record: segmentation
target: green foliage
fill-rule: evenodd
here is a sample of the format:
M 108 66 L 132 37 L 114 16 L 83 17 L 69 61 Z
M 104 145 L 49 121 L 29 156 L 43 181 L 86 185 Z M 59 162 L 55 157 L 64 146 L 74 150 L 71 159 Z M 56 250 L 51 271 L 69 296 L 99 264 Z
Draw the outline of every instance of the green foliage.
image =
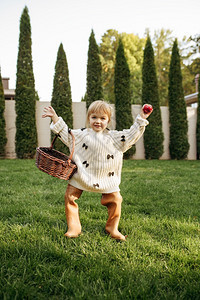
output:
M 86 92 L 84 96 L 82 96 L 81 101 L 82 102 L 86 102 L 87 97 L 87 93 Z
M 143 38 L 139 38 L 139 36 L 138 35 L 122 33 L 121 36 L 124 47 L 125 58 L 126 57 L 130 72 L 130 81 L 131 99 L 131 103 L 134 104 L 141 104 L 142 90 L 142 71 L 143 55 L 143 51 L 145 44 L 145 39 Z
M 200 77 L 199 75 L 198 86 L 198 101 L 197 114 L 197 118 L 196 133 L 197 150 L 197 159 L 200 159 Z
M 58 116 L 62 116 L 63 119 L 67 124 L 69 128 L 73 128 L 73 119 L 72 106 L 71 89 L 69 77 L 68 65 L 66 56 L 62 43 L 61 43 L 58 50 L 56 63 L 55 68 L 54 82 L 53 89 L 51 104 L 52 106 L 55 110 L 58 115 Z M 55 147 L 58 151 L 66 153 L 68 153 L 67 147 L 59 140 L 57 140 L 56 143 Z M 53 138 L 53 133 L 52 136 Z
M 0 157 L 5 157 L 5 148 L 7 140 L 6 136 L 5 123 L 4 110 L 5 112 L 5 101 L 3 87 L 1 74 L 1 70 L 0 73 Z
M 149 36 L 148 36 L 145 47 L 144 52 L 143 66 L 142 73 L 143 84 L 142 89 L 142 104 L 148 103 L 152 105 L 154 109 L 148 120 L 149 120 L 149 124 L 146 128 L 144 135 L 144 139 L 145 155 L 146 159 L 158 159 L 162 156 L 163 152 L 163 146 L 164 136 L 162 130 L 162 124 L 160 106 L 159 100 L 158 87 L 154 57 L 154 53 L 151 41 Z
M 103 86 L 104 96 L 105 100 L 111 103 L 115 103 L 114 88 L 114 70 L 116 58 L 116 53 L 118 46 L 119 39 L 121 38 L 123 43 L 125 56 L 126 57 L 130 72 L 130 85 L 131 99 L 131 103 L 141 103 L 142 76 L 142 71 L 143 49 L 145 40 L 138 37 L 137 35 L 124 33 L 120 34 L 115 30 L 110 29 L 102 36 L 102 40 L 100 46 L 100 50 L 102 65 L 103 73 Z
M 130 73 L 127 61 L 124 53 L 124 49 L 123 44 L 121 39 L 120 38 L 116 56 L 115 72 L 114 81 L 115 102 L 116 118 L 116 128 L 117 130 L 121 130 L 130 128 L 133 123 L 131 108 L 130 82 Z M 135 147 L 133 147 L 124 154 L 124 158 L 128 158 L 132 156 L 135 152 Z
M 200 60 L 199 55 L 197 55 L 199 52 L 200 45 L 199 43 L 200 39 L 198 35 L 197 36 L 186 38 L 185 36 L 180 44 L 179 42 L 179 52 L 181 59 L 182 82 L 184 93 L 184 95 L 188 95 L 194 93 L 195 91 L 195 77 L 197 73 L 198 75 L 200 68 Z
M 118 47 L 119 35 L 118 31 L 111 29 L 110 29 L 102 36 L 102 40 L 100 44 L 100 55 L 102 66 L 102 76 L 103 88 L 104 98 L 107 102 L 111 103 L 115 103 L 114 86 L 114 72 L 116 56 L 116 52 Z
M 152 44 L 154 48 L 155 54 L 155 62 L 158 78 L 158 84 L 160 103 L 162 105 L 168 105 L 168 87 L 169 71 L 171 56 L 171 51 L 173 44 L 174 39 L 170 30 L 160 29 L 162 30 L 155 31 Z M 185 37 L 179 42 L 179 52 L 181 60 L 182 84 L 185 96 L 195 92 L 195 86 L 194 81 L 195 75 L 199 72 L 200 66 L 200 58 L 195 54 L 199 53 L 199 36 L 191 37 Z
M 182 63 L 182 73 L 183 83 L 184 95 L 188 95 L 194 93 L 195 91 L 195 77 L 200 71 L 200 58 L 197 58 L 193 60 L 191 64 L 186 64 Z
M 186 105 L 184 98 L 183 88 L 182 83 L 182 77 L 180 63 L 180 58 L 177 40 L 175 40 L 173 45 L 170 65 L 169 78 L 169 97 L 168 95 L 169 103 L 169 111 L 170 133 L 170 140 L 169 147 L 171 159 L 186 159 L 189 148 L 189 145 L 187 136 L 188 126 L 187 122 Z
M 158 84 L 158 89 L 160 105 L 167 105 L 168 103 L 168 78 L 170 61 L 171 49 L 173 43 L 172 39 L 174 38 L 171 36 L 172 32 L 173 31 L 169 30 L 162 29 L 154 32 L 153 40 L 152 42 L 154 50 L 156 71 Z
M 121 194 L 124 198 L 119 229 L 124 234 L 128 235 L 126 242 L 118 243 L 105 234 L 104 230 L 107 218 L 107 209 L 100 204 L 99 194 L 84 192 L 78 202 L 83 233 L 78 239 L 66 239 L 64 235 L 66 228 L 66 223 L 63 200 L 66 187 L 66 182 L 43 173 L 36 168 L 34 160 L 3 160 L 0 164 L 0 192 L 1 198 L 0 221 L 0 257 L 1 265 L 0 288 L 0 299 L 61 300 L 87 299 L 124 300 L 132 299 L 157 300 L 199 300 L 200 264 L 200 236 L 199 232 L 200 210 L 200 184 L 199 161 L 138 161 L 134 160 L 124 161 L 122 172 Z
M 18 51 L 16 83 L 16 94 L 15 98 L 16 102 L 16 115 L 17 113 L 16 122 L 16 152 L 18 158 L 32 158 L 35 154 L 35 150 L 37 146 L 37 132 L 36 128 L 35 107 L 36 103 L 35 90 L 35 84 L 33 71 L 32 58 L 32 52 L 31 48 L 32 44 L 31 37 L 31 27 L 30 20 L 27 7 L 25 7 L 21 16 L 20 23 L 19 49 Z
M 200 34 L 197 34 L 193 36 L 189 36 L 191 37 L 189 38 L 193 43 L 191 47 L 193 54 L 196 54 L 200 52 Z
M 125 55 L 129 66 L 130 73 L 131 103 L 134 104 L 140 104 L 142 96 L 142 74 L 143 52 L 145 44 L 145 39 L 133 34 L 121 33 L 113 29 L 111 29 L 106 31 L 102 37 L 100 45 L 100 54 L 102 66 L 102 75 L 104 99 L 110 103 L 114 103 L 114 69 L 119 38 L 121 38 L 123 42 Z M 157 74 L 158 88 L 160 105 L 168 105 L 168 84 L 170 60 L 171 56 L 171 51 L 173 43 L 173 38 L 171 29 L 162 29 L 155 31 L 153 37 L 152 42 L 154 51 L 155 63 Z M 194 76 L 198 73 L 200 60 L 194 55 L 198 53 L 199 45 L 199 36 L 192 38 L 188 38 L 184 37 L 180 43 L 181 49 L 181 56 L 184 62 L 182 64 L 183 84 L 184 91 L 186 95 L 194 92 Z
M 95 37 L 93 30 L 92 31 L 89 40 L 88 60 L 87 63 L 87 91 L 86 104 L 87 108 L 88 108 L 90 104 L 94 101 L 103 99 L 102 77 L 102 68 L 99 53 L 99 48 L 96 42 Z

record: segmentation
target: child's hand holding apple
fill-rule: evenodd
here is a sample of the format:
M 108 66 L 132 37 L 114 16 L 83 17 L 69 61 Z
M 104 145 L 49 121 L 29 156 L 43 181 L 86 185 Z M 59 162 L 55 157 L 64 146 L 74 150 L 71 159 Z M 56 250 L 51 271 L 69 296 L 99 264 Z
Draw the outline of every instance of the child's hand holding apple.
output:
M 141 110 L 140 115 L 141 117 L 145 119 L 149 117 L 149 115 L 153 112 L 153 108 L 152 105 L 148 104 L 144 104 Z

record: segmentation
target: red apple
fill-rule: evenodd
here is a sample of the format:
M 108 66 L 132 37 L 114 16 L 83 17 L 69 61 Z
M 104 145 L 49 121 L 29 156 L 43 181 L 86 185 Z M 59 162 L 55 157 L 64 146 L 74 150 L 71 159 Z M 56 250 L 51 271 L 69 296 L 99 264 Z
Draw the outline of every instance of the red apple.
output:
M 143 107 L 143 111 L 146 115 L 147 114 L 151 112 L 153 108 L 152 105 L 148 105 L 146 103 Z

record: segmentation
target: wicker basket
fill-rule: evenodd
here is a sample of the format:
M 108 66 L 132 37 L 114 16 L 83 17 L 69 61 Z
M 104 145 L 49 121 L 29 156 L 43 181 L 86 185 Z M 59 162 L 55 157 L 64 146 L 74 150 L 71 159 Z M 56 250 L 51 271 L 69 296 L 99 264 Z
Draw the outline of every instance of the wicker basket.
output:
M 66 155 L 52 148 L 56 140 L 59 135 L 55 136 L 50 147 L 38 147 L 36 150 L 36 166 L 42 171 L 52 176 L 56 177 L 60 179 L 68 180 L 77 172 L 77 168 L 76 163 L 72 161 L 72 157 L 74 152 L 75 143 L 75 139 L 70 129 L 69 133 L 72 135 L 73 143 L 73 145 L 72 150 L 69 157 Z

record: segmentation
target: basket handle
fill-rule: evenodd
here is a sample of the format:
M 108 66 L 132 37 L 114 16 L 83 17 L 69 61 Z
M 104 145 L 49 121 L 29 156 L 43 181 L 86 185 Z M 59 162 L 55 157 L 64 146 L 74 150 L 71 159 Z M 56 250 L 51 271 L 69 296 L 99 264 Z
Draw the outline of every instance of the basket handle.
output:
M 51 146 L 50 145 L 49 149 L 52 150 L 54 144 L 58 136 L 61 136 L 58 134 L 56 134 L 52 141 Z
M 73 143 L 71 152 L 69 158 L 69 160 L 73 160 L 72 159 L 74 153 L 75 143 L 75 138 L 71 130 L 72 129 L 69 129 L 69 133 L 70 133 L 72 137 L 72 141 Z
M 71 135 L 72 137 L 73 146 L 72 144 L 72 150 L 70 154 L 69 159 L 71 161 L 73 156 L 75 145 L 75 138 L 70 128 L 68 131 Z M 56 134 L 52 141 L 50 148 L 51 151 L 52 149 L 54 144 L 57 138 L 61 136 L 58 134 Z

